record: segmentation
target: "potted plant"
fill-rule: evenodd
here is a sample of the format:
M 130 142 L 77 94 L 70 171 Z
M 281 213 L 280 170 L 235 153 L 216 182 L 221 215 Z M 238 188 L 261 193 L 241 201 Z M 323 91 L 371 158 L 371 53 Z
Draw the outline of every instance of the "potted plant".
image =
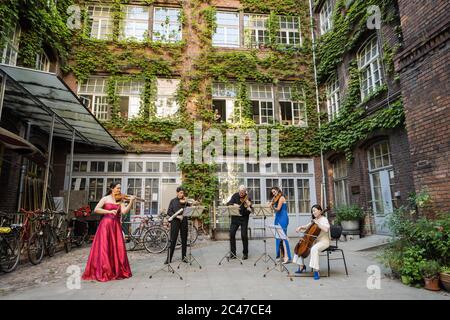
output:
M 450 292 L 450 266 L 443 266 L 440 271 L 440 280 L 442 284 L 442 285 L 446 291 Z
M 336 221 L 342 225 L 343 229 L 348 231 L 359 230 L 359 225 L 360 221 L 365 215 L 362 209 L 355 205 L 350 206 L 344 206 L 336 208 Z
M 440 266 L 438 262 L 434 260 L 428 260 L 423 262 L 420 269 L 425 283 L 425 289 L 434 291 L 438 291 L 440 290 L 439 283 L 439 278 Z

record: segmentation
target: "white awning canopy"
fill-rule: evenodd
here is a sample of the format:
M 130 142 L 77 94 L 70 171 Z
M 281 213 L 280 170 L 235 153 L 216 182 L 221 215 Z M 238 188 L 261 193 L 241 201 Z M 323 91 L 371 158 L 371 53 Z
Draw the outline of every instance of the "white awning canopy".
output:
M 75 141 L 100 147 L 104 147 L 118 151 L 124 151 L 121 146 L 82 103 L 76 95 L 56 74 L 0 64 L 0 78 L 6 77 L 6 83 L 4 94 L 3 105 L 0 112 L 4 113 L 5 109 L 9 109 L 20 118 L 38 127 L 42 130 L 49 132 L 51 127 L 53 114 L 55 117 L 54 136 L 70 141 L 75 130 Z

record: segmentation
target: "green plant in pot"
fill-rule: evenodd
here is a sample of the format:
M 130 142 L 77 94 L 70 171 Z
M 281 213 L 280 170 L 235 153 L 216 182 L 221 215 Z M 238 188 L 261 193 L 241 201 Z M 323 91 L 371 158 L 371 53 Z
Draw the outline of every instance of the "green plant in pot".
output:
M 359 224 L 360 220 L 364 217 L 365 213 L 361 208 L 356 205 L 350 206 L 343 206 L 336 208 L 336 222 L 341 224 L 344 230 L 359 230 Z
M 431 290 L 434 291 L 438 291 L 440 290 L 439 283 L 439 273 L 441 269 L 439 264 L 437 261 L 433 260 L 427 260 L 422 263 L 420 268 L 425 284 L 425 289 Z
M 442 266 L 440 272 L 440 280 L 442 284 L 442 285 L 446 291 L 450 292 L 450 266 Z

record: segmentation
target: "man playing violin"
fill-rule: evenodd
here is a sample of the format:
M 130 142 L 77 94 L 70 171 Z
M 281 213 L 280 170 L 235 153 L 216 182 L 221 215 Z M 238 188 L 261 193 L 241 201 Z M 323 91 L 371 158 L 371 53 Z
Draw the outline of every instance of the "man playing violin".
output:
M 245 186 L 241 185 L 239 188 L 239 192 L 235 193 L 228 202 L 227 206 L 233 205 L 234 206 L 239 207 L 240 216 L 231 216 L 230 233 L 230 240 L 231 254 L 230 259 L 236 259 L 236 241 L 235 236 L 237 231 L 240 226 L 241 230 L 241 237 L 243 244 L 243 260 L 248 259 L 248 227 L 249 215 L 252 210 L 252 203 Z

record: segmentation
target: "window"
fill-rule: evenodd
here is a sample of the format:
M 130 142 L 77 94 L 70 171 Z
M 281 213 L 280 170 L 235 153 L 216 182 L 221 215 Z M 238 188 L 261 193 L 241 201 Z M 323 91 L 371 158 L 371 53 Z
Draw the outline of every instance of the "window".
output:
M 279 100 L 281 112 L 281 119 L 283 124 L 289 125 L 293 125 L 306 126 L 306 107 L 305 103 L 298 101 L 294 101 L 295 91 L 297 89 L 287 85 L 278 86 Z
M 15 66 L 17 62 L 17 57 L 19 49 L 19 42 L 20 38 L 21 30 L 19 25 L 13 27 L 5 32 L 6 36 L 6 41 L 4 45 L 0 61 L 2 63 L 10 65 Z
M 361 96 L 362 100 L 363 100 L 378 89 L 382 84 L 383 80 L 382 77 L 380 57 L 379 48 L 378 44 L 377 37 L 373 37 L 372 39 L 368 41 L 366 45 L 362 48 L 358 54 L 358 61 L 361 80 Z
M 278 171 L 278 164 L 276 163 L 266 163 L 265 166 L 265 172 L 268 173 L 277 173 Z
M 163 183 L 176 183 L 176 178 L 162 178 L 161 181 Z
M 244 41 L 244 45 L 247 47 L 257 47 L 261 45 L 269 44 L 269 31 L 267 27 L 268 25 L 268 15 L 264 15 L 244 14 L 244 32 L 245 36 Z
M 123 22 L 123 34 L 121 38 L 132 38 L 140 41 L 144 40 L 148 32 L 148 26 L 149 16 L 148 7 L 127 5 L 125 8 L 125 16 Z
M 383 143 L 378 144 L 373 147 L 369 150 L 369 169 L 372 170 L 380 169 L 382 168 L 391 166 L 391 157 L 388 143 L 387 142 L 383 142 Z
M 307 163 L 297 163 L 296 165 L 296 169 L 297 173 L 308 173 L 309 171 L 309 167 Z
M 142 179 L 140 178 L 128 178 L 128 181 L 127 194 L 137 196 L 135 197 L 142 198 Z M 141 212 L 141 207 L 140 203 L 136 203 L 135 208 L 135 214 L 140 216 Z
M 212 101 L 213 105 L 213 109 L 216 115 L 216 122 L 222 122 L 228 120 L 234 109 L 234 105 L 237 94 L 235 85 L 231 83 L 213 83 L 212 88 L 212 95 L 213 99 Z
M 145 211 L 144 209 L 145 214 L 149 214 L 154 215 L 158 214 L 159 189 L 159 183 L 158 179 L 151 178 L 147 178 L 146 180 L 145 178 L 145 199 L 146 201 L 144 205 L 145 207 Z
M 73 172 L 87 172 L 87 161 L 73 161 Z
M 247 172 L 250 173 L 259 173 L 260 171 L 260 167 L 259 163 L 254 164 L 250 163 L 247 163 Z
M 308 179 L 297 179 L 298 202 L 299 206 L 299 212 L 302 213 L 309 213 L 310 211 L 311 204 L 310 185 L 310 180 Z
M 331 121 L 335 119 L 338 115 L 340 104 L 340 96 L 339 83 L 337 78 L 331 78 L 326 85 L 326 97 L 327 101 L 328 117 L 329 121 Z
M 98 120 L 102 121 L 106 121 L 110 119 L 110 106 L 108 102 L 107 93 L 107 79 L 103 77 L 90 77 L 88 80 L 80 84 L 79 91 L 79 95 L 87 102 L 86 107 L 91 110 L 94 115 Z
M 72 178 L 71 190 L 86 190 L 86 178 Z
M 178 104 L 175 97 L 176 93 L 177 87 L 180 81 L 177 79 L 157 79 L 157 89 L 156 114 L 157 116 L 162 118 L 171 116 L 175 115 L 178 110 Z
M 163 162 L 163 172 L 177 172 L 177 167 L 176 163 L 172 162 Z
M 320 11 L 320 27 L 321 35 L 322 35 L 329 31 L 332 27 L 332 15 L 333 9 L 332 0 L 326 0 L 323 5 L 323 6 Z
M 293 163 L 282 163 L 281 166 L 281 172 L 284 173 L 294 173 L 294 167 Z
M 98 201 L 103 197 L 104 191 L 104 179 L 102 178 L 90 178 L 89 181 L 89 201 Z
M 122 172 L 122 162 L 112 161 L 108 161 L 108 172 Z
M 174 42 L 182 40 L 181 25 L 179 18 L 180 12 L 180 9 L 170 8 L 160 8 L 156 7 L 154 12 L 153 35 L 153 40 L 155 41 L 170 42 Z
M 129 163 L 128 172 L 143 172 L 143 162 L 139 162 L 131 161 Z
M 333 173 L 334 187 L 335 205 L 336 207 L 343 206 L 348 204 L 348 176 L 347 163 L 346 159 L 343 157 L 333 163 Z
M 301 42 L 300 25 L 299 17 L 291 16 L 279 16 L 279 29 L 277 35 L 277 43 L 280 44 L 294 46 L 301 46 Z
M 261 204 L 261 194 L 260 179 L 256 179 L 251 178 L 247 179 L 247 187 L 250 199 L 251 199 L 253 204 Z
M 160 171 L 159 167 L 160 169 L 160 163 L 158 162 L 146 162 L 146 172 L 158 172 Z
M 274 122 L 273 99 L 272 87 L 269 85 L 257 84 L 253 84 L 249 86 L 250 101 L 251 99 L 253 110 L 253 116 L 255 123 L 260 124 L 271 124 Z
M 39 54 L 36 55 L 36 69 L 39 70 L 47 72 L 49 72 L 50 68 L 50 61 L 48 57 L 44 51 L 43 53 Z
M 239 36 L 240 32 L 239 27 L 239 13 L 229 12 L 217 12 L 216 17 L 216 21 L 217 25 L 215 33 L 212 40 L 214 46 L 231 47 L 240 47 L 240 40 Z
M 111 10 L 111 7 L 105 6 L 88 6 L 88 12 L 90 31 L 90 37 L 97 39 L 104 39 L 104 40 L 112 38 L 113 30 L 113 22 Z
M 123 193 L 124 188 L 122 184 L 122 178 L 107 178 L 106 187 L 107 189 L 110 188 L 111 184 L 114 183 L 114 184 L 119 183 L 121 185 L 121 189 L 123 190 L 121 190 Z
M 267 201 L 270 201 L 272 198 L 273 197 L 271 191 L 272 187 L 279 187 L 279 180 L 277 179 L 266 179 L 266 197 Z
M 122 118 L 129 119 L 138 115 L 139 113 L 141 101 L 141 94 L 143 91 L 144 85 L 143 81 L 132 80 L 130 81 L 118 81 L 116 87 L 116 92 L 119 97 L 120 115 Z
M 281 188 L 284 195 L 285 196 L 288 209 L 288 212 L 292 213 L 296 212 L 296 208 L 295 201 L 296 203 L 295 194 L 295 185 L 294 187 L 295 180 L 293 179 L 282 179 L 282 184 Z
M 228 170 L 227 163 L 223 162 L 225 163 L 218 163 L 217 166 L 217 170 L 215 171 L 220 172 L 228 172 Z
M 104 172 L 105 170 L 105 162 L 101 161 L 91 161 L 90 166 L 90 172 Z

